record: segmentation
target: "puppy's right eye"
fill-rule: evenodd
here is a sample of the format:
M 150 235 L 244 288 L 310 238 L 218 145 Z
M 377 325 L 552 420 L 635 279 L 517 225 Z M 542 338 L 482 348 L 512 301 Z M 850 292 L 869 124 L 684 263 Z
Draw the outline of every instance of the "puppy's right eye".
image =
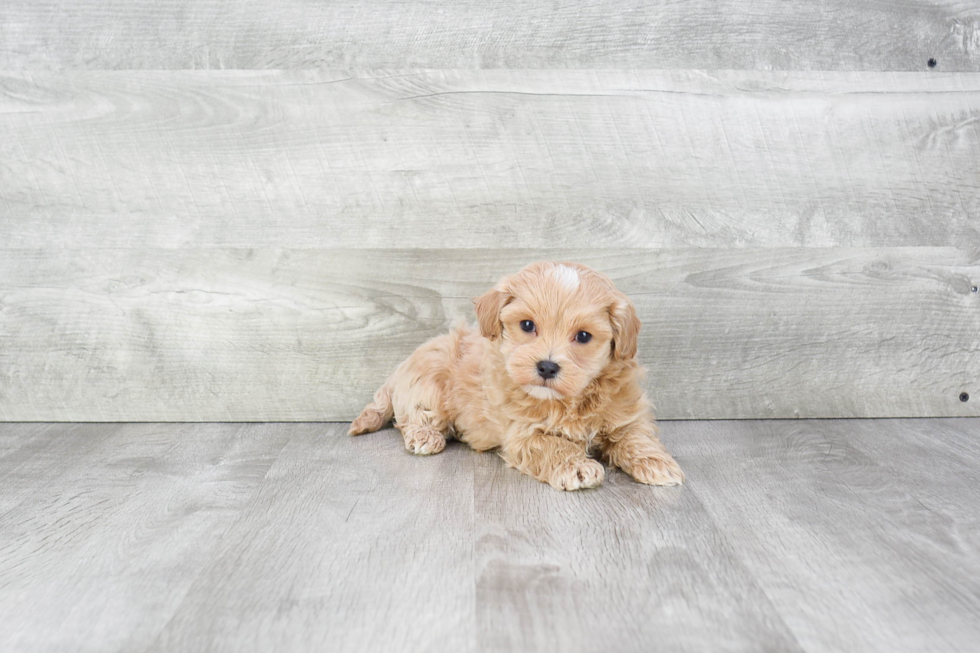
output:
M 522 331 L 530 333 L 534 331 L 535 327 L 533 321 L 529 320 L 524 320 L 519 323 Z

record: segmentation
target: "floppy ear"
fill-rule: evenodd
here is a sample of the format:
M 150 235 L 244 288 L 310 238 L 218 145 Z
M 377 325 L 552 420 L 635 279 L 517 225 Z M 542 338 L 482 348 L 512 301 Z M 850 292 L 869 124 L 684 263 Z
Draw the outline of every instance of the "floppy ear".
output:
M 501 335 L 500 313 L 508 298 L 509 294 L 494 288 L 473 300 L 481 334 L 490 340 L 494 340 Z
M 626 295 L 621 295 L 609 310 L 613 336 L 613 352 L 616 358 L 625 360 L 635 357 L 637 350 L 637 340 L 641 325 L 633 303 Z

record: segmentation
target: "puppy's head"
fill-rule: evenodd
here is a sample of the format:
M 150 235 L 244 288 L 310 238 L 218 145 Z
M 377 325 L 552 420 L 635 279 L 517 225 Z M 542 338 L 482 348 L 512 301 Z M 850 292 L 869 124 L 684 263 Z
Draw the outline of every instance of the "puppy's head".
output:
M 480 328 L 484 337 L 497 342 L 509 377 L 527 393 L 539 399 L 555 399 L 577 397 L 610 363 L 635 357 L 640 326 L 633 303 L 617 289 L 609 278 L 583 265 L 571 263 L 538 262 L 527 266 L 517 273 L 504 278 L 492 289 L 474 300 Z

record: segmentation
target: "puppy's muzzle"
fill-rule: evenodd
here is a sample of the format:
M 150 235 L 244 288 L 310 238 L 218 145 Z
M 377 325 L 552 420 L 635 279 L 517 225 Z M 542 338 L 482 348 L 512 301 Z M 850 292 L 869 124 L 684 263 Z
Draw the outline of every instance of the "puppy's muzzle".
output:
M 560 370 L 560 366 L 556 363 L 550 360 L 543 360 L 538 362 L 536 366 L 538 374 L 542 379 L 546 380 L 554 378 Z

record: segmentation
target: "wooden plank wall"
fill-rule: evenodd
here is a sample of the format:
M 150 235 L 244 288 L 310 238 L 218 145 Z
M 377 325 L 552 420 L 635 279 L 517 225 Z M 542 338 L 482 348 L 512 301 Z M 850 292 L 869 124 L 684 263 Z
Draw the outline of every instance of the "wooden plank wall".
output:
M 607 271 L 636 301 L 644 323 L 640 354 L 650 369 L 649 388 L 661 418 L 980 416 L 980 5 L 942 0 L 885 5 L 867 0 L 816 3 L 748 0 L 573 5 L 425 0 L 334 3 L 185 0 L 7 0 L 0 11 L 0 420 L 344 420 L 352 418 L 398 360 L 459 317 L 472 317 L 469 300 L 500 276 L 538 258 L 576 259 Z

